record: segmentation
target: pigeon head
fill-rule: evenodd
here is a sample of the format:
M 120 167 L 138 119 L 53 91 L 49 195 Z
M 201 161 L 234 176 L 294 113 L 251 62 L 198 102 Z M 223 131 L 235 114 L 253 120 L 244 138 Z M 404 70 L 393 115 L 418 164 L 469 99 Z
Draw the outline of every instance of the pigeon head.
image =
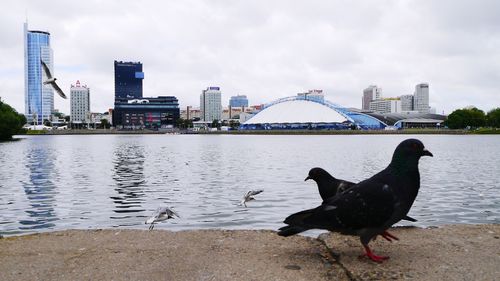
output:
M 306 176 L 305 181 L 311 179 L 315 181 L 317 181 L 321 179 L 330 178 L 332 177 L 328 172 L 321 168 L 317 167 L 316 168 L 312 168 L 309 172 L 307 178 Z
M 407 165 L 418 165 L 418 160 L 423 156 L 433 156 L 433 154 L 427 150 L 425 148 L 423 144 L 420 140 L 416 139 L 407 139 L 400 143 L 396 148 L 394 152 L 391 164 L 399 164 L 404 163 Z

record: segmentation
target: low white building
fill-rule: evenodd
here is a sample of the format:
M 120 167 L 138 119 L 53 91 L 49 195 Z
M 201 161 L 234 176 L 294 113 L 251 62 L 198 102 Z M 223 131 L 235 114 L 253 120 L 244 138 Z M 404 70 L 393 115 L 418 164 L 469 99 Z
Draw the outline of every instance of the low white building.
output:
M 401 108 L 401 100 L 398 98 L 386 98 L 388 99 L 383 99 L 375 100 L 371 101 L 370 104 L 369 109 L 372 111 L 379 113 L 399 113 L 402 111 Z

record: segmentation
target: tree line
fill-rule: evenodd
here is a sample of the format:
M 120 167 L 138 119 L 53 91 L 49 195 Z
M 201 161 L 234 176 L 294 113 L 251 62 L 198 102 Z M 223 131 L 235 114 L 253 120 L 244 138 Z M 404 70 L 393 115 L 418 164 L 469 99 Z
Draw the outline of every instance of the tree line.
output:
M 13 108 L 0 100 L 0 141 L 11 140 L 13 135 L 18 134 L 21 130 L 24 124 L 26 124 L 26 119 L 24 115 L 19 113 Z
M 472 128 L 487 127 L 500 128 L 500 107 L 490 110 L 487 114 L 483 111 L 475 107 L 460 109 L 453 111 L 447 118 L 444 123 L 444 125 L 451 129 L 459 129 Z

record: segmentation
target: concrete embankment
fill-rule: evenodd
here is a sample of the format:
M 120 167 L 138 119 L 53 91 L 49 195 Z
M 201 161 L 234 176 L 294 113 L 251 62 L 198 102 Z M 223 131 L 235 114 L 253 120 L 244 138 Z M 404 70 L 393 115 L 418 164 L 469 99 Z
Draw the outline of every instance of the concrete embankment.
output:
M 248 231 L 208 230 L 173 232 L 165 231 L 120 230 L 116 229 L 100 230 L 74 230 L 4 238 L 0 240 L 0 280 L 299 280 L 500 280 L 500 225 L 457 225 L 430 229 L 398 228 L 390 231 L 402 240 L 391 243 L 379 238 L 371 244 L 376 254 L 389 255 L 390 259 L 381 264 L 357 256 L 363 251 L 357 238 L 324 233 L 317 239 L 300 236 L 282 238 L 273 231 Z

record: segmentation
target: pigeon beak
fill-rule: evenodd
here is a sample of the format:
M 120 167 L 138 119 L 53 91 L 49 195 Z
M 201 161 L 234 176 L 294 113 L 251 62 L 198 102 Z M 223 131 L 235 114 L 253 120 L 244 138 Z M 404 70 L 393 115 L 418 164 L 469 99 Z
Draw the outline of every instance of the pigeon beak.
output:
M 429 151 L 425 149 L 424 149 L 422 153 L 422 156 L 428 156 L 433 157 L 433 154 Z
M 308 176 L 307 176 L 304 181 L 306 181 L 310 179 L 312 179 Z

